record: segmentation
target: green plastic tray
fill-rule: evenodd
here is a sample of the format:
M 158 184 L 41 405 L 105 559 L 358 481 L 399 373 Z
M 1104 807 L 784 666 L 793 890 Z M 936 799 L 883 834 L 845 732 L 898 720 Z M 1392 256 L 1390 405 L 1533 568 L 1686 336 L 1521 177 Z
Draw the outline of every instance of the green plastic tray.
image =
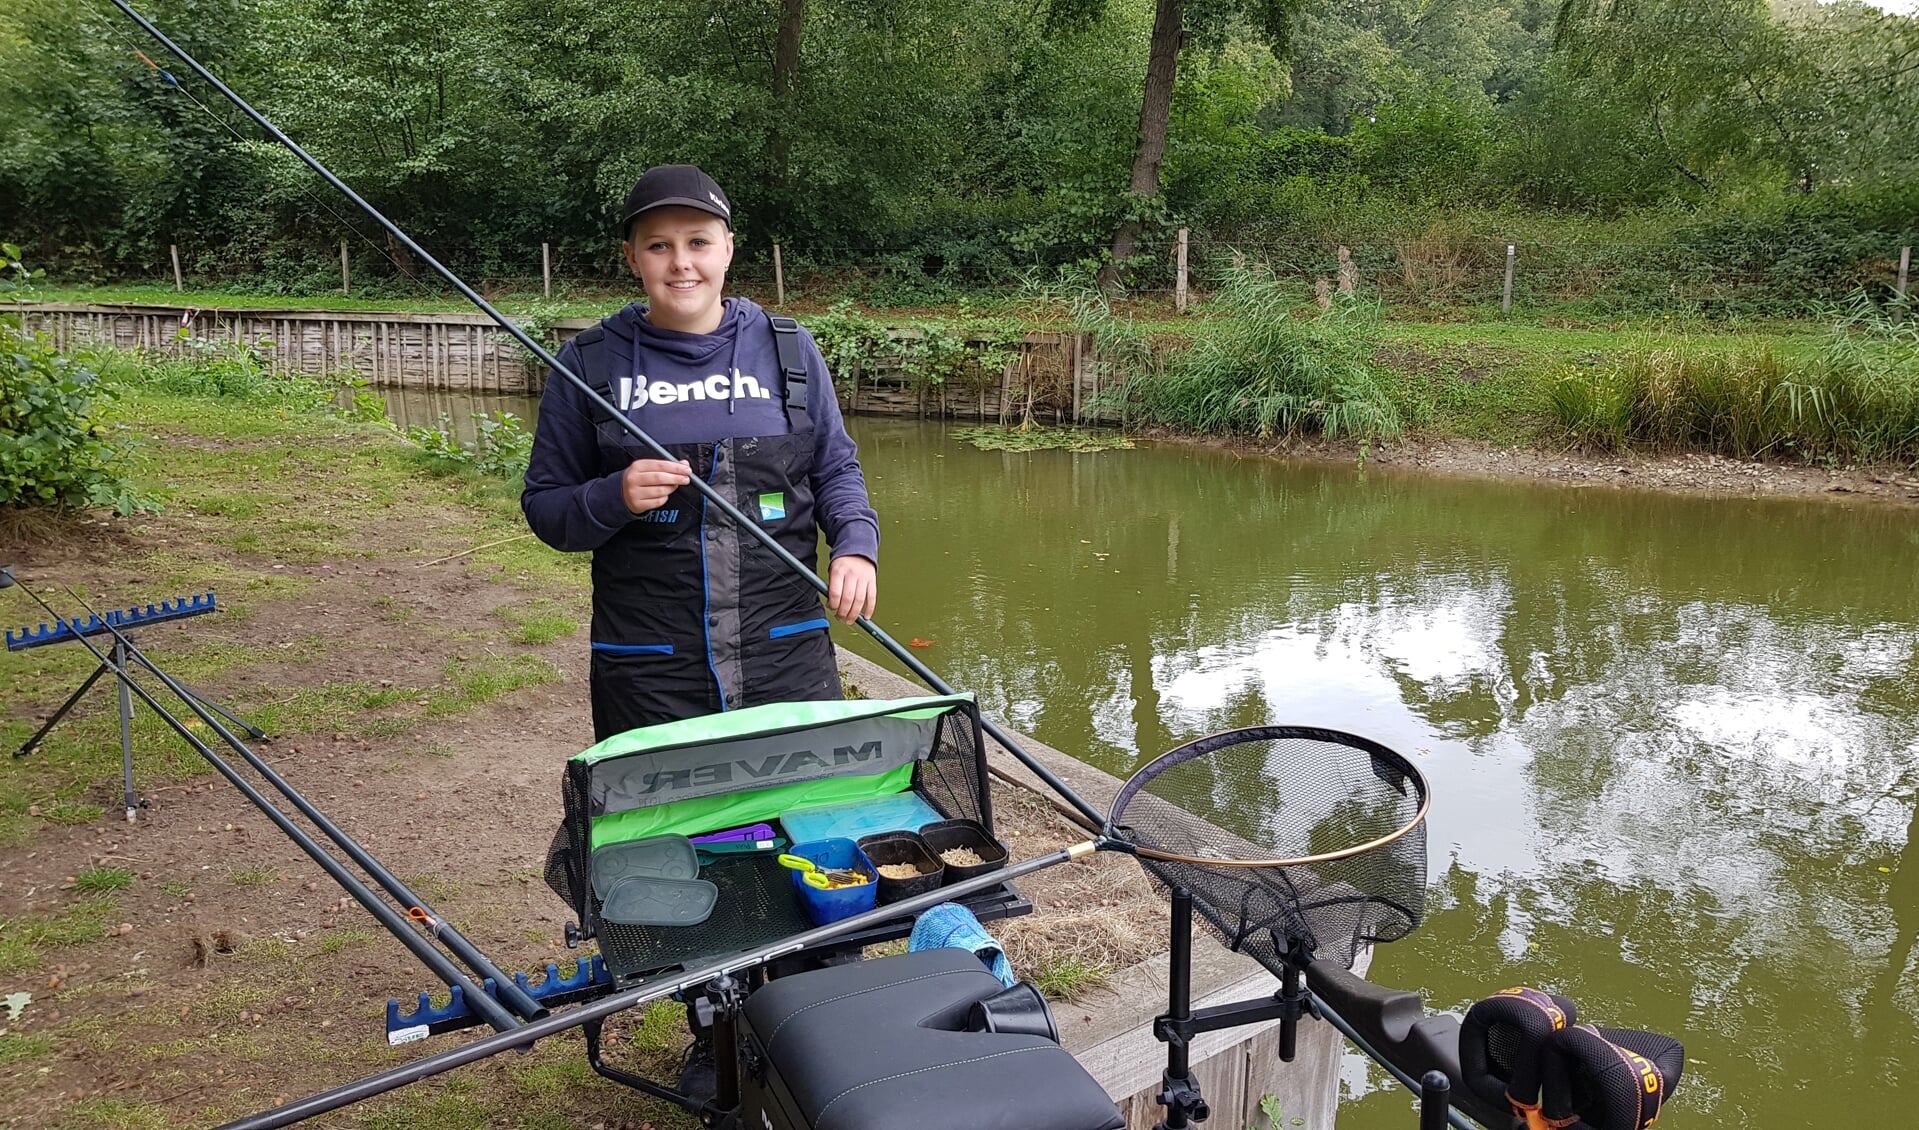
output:
M 703 923 L 712 913 L 718 897 L 718 888 L 713 882 L 697 879 L 674 879 L 645 876 L 628 876 L 613 883 L 609 894 L 603 900 L 600 915 L 604 920 L 639 926 L 688 926 Z
M 594 890 L 603 901 L 611 901 L 613 891 L 624 879 L 645 878 L 669 880 L 693 880 L 699 874 L 699 864 L 694 846 L 686 836 L 668 834 L 606 845 L 594 851 L 590 859 L 591 880 Z

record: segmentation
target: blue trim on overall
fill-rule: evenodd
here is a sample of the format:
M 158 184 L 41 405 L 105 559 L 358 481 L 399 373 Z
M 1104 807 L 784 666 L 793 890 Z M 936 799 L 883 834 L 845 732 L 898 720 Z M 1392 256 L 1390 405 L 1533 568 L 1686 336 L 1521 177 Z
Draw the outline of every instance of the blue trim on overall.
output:
M 775 627 L 769 630 L 769 639 L 779 639 L 814 630 L 824 630 L 830 627 L 829 619 L 823 617 L 789 625 Z
M 676 652 L 674 646 L 670 644 L 634 645 L 624 645 L 596 642 L 590 644 L 591 650 L 621 655 L 672 655 Z
M 708 540 L 705 535 L 708 518 L 708 497 L 702 494 L 701 504 L 702 512 L 699 534 L 700 555 L 702 570 L 702 605 L 701 628 L 709 671 L 715 680 L 720 706 L 720 712 L 728 712 L 727 695 L 724 683 L 713 660 L 709 572 L 707 554 Z M 707 479 L 709 486 L 714 481 L 724 441 L 714 443 Z

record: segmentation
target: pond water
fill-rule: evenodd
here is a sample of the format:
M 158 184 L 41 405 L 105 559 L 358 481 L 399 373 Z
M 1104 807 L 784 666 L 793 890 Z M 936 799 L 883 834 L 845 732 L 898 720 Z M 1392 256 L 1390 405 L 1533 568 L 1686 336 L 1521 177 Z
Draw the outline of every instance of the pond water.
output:
M 1209 731 L 1277 721 L 1361 732 L 1415 759 L 1432 781 L 1428 919 L 1417 933 L 1376 953 L 1373 979 L 1424 992 L 1437 1008 L 1460 1009 L 1502 987 L 1530 983 L 1572 996 L 1586 1021 L 1676 1034 L 1688 1047 L 1687 1075 L 1661 1127 L 1783 1130 L 1849 1121 L 1902 1125 L 1919 1093 L 1919 984 L 1919 815 L 1919 510 L 1841 502 L 1716 499 L 1461 479 L 1274 460 L 1170 443 L 1096 454 L 979 452 L 930 422 L 853 419 L 884 535 L 880 622 L 895 638 L 932 640 L 919 657 L 1009 725 L 1122 777 L 1151 756 Z M 1340 1130 L 1406 1130 L 1411 1099 L 1350 1056 Z M 412 418 L 506 407 L 531 423 L 531 403 L 414 399 L 401 406 Z M 836 627 L 841 645 L 899 669 L 865 634 Z
M 509 412 L 517 416 L 526 430 L 531 431 L 537 418 L 538 397 L 518 394 L 474 393 L 470 391 L 383 386 L 371 390 L 385 401 L 389 418 L 402 428 L 414 426 L 445 427 L 465 441 L 472 441 L 478 432 L 472 416 Z
M 1378 949 L 1371 976 L 1454 1009 L 1515 983 L 1546 986 L 1575 998 L 1586 1021 L 1679 1035 L 1691 1062 L 1662 1127 L 1800 1128 L 1848 1119 L 1902 1123 L 1917 1099 L 1919 976 L 1911 967 L 1919 931 L 1919 511 L 1830 501 L 1749 501 L 1442 478 L 1271 460 L 1176 444 L 1097 454 L 978 452 L 929 422 L 853 420 L 883 528 L 881 623 L 894 637 L 933 640 L 919 657 L 1011 725 L 1120 776 L 1170 746 L 1219 729 L 1277 721 L 1322 725 L 1367 734 L 1416 760 L 1432 781 L 1428 921 L 1411 938 Z M 1411 1127 L 1411 1099 L 1363 1070 L 1350 1062 L 1340 1130 Z M 898 669 L 863 633 L 841 631 L 841 644 Z

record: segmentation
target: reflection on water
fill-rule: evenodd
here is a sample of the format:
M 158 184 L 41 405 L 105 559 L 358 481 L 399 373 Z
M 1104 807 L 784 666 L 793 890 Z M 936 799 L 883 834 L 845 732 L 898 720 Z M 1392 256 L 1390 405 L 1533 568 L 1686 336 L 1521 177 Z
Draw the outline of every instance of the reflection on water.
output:
M 469 391 L 410 387 L 379 387 L 372 390 L 385 401 L 389 417 L 399 426 L 449 427 L 464 441 L 474 441 L 477 430 L 473 414 L 490 415 L 499 412 L 513 412 L 530 433 L 537 418 L 538 396 L 513 394 L 474 393 Z M 441 421 L 443 415 L 447 418 L 444 426 Z
M 1919 512 L 1876 506 L 1683 498 L 1296 466 L 1171 445 L 1097 454 L 976 452 L 917 422 L 854 420 L 884 533 L 880 621 L 894 636 L 935 640 L 921 658 L 1011 724 L 1119 775 L 1179 742 L 1222 728 L 1277 721 L 1323 725 L 1367 734 L 1415 759 L 1432 779 L 1430 918 L 1416 935 L 1379 951 L 1374 976 L 1455 1009 L 1508 984 L 1535 983 L 1568 993 L 1595 1022 L 1668 1031 L 1688 1044 L 1688 1078 L 1661 1126 L 1785 1130 L 1851 1118 L 1902 1122 L 1919 1089 L 1901 1078 L 1919 1059 L 1919 976 L 1910 968 L 1919 934 L 1919 821 Z M 1410 1100 L 1354 1073 L 1364 1096 L 1342 1108 L 1343 1130 L 1410 1126 Z M 841 644 L 892 665 L 869 639 L 842 631 Z

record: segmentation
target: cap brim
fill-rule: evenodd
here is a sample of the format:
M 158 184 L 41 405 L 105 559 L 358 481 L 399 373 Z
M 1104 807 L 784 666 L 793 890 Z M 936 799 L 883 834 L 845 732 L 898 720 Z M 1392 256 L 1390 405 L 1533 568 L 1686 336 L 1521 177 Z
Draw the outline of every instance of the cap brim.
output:
M 711 202 L 688 197 L 675 197 L 664 198 L 627 214 L 620 228 L 623 233 L 629 231 L 634 220 L 645 213 L 666 206 L 682 206 L 696 209 L 720 218 L 730 231 L 732 227 L 730 216 Z

